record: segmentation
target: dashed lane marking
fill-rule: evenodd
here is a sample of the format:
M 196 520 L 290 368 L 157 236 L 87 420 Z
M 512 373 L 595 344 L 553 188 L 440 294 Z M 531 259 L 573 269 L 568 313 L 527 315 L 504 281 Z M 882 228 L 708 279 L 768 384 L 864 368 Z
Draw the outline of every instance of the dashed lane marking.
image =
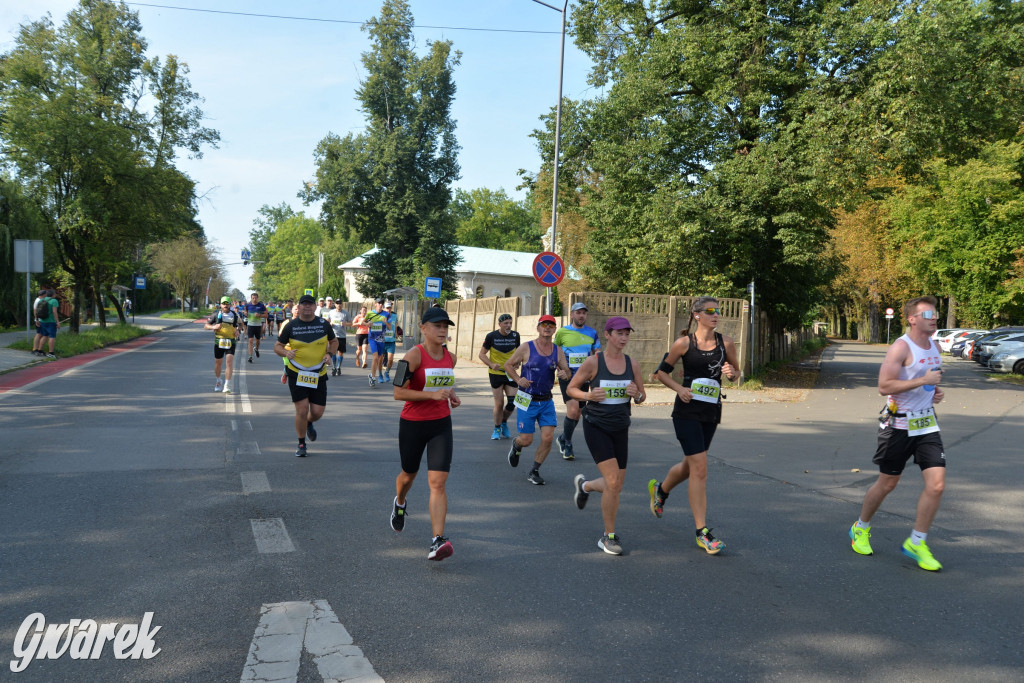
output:
M 271 518 L 267 519 L 250 519 L 251 524 L 258 551 L 263 554 L 294 552 L 295 548 L 281 518 Z
M 243 492 L 247 494 L 271 492 L 271 490 L 266 473 L 261 471 L 252 471 L 248 472 L 240 472 Z

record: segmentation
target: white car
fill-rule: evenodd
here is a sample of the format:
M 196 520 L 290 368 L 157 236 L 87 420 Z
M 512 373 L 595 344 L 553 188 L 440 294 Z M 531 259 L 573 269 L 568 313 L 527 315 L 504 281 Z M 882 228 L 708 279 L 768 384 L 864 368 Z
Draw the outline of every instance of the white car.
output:
M 952 333 L 937 339 L 936 342 L 942 352 L 949 353 L 952 346 L 958 341 L 962 340 L 971 333 L 980 332 L 984 330 L 972 329 L 964 329 L 960 330 L 954 330 Z
M 957 332 L 961 331 L 961 328 L 951 328 L 947 329 L 937 329 L 930 338 L 938 343 L 941 340 Z

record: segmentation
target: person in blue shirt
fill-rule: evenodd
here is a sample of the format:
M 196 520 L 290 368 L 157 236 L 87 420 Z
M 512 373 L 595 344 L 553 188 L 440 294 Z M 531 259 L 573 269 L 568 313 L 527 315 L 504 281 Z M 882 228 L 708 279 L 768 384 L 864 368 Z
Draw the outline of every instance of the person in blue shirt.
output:
M 562 349 L 569 367 L 570 376 L 565 380 L 560 380 L 559 383 L 566 410 L 563 426 L 563 433 L 557 437 L 556 442 L 564 460 L 574 460 L 572 437 L 581 415 L 580 402 L 567 394 L 569 382 L 586 359 L 601 349 L 601 345 L 598 333 L 595 329 L 585 324 L 588 316 L 587 306 L 581 301 L 572 305 L 570 312 L 570 324 L 563 327 L 556 332 L 553 340 L 554 344 Z M 580 390 L 587 391 L 590 387 L 585 383 Z
M 263 326 L 268 314 L 266 305 L 259 301 L 259 295 L 256 291 L 251 294 L 251 301 L 245 304 L 246 321 L 247 329 L 249 355 L 248 362 L 253 364 L 253 353 L 255 352 L 256 359 L 260 357 L 259 348 L 262 335 Z

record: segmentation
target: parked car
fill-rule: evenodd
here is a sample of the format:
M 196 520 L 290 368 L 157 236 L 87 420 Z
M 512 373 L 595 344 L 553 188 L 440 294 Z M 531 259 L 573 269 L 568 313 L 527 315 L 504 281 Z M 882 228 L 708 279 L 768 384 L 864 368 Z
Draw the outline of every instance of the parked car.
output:
M 962 340 L 970 334 L 978 332 L 986 332 L 982 330 L 972 329 L 962 329 L 954 332 L 935 341 L 938 347 L 939 345 L 940 351 L 949 353 L 951 351 L 951 347 L 957 342 Z
M 931 339 L 937 342 L 942 339 L 946 338 L 950 335 L 960 331 L 961 328 L 948 328 L 946 329 L 939 329 L 935 331 L 931 337 Z
M 954 342 L 949 348 L 949 354 L 955 358 L 969 358 L 971 357 L 968 351 L 969 345 L 973 347 L 974 340 L 990 335 L 987 329 L 980 332 L 974 332 Z
M 989 361 L 989 368 L 997 372 L 1009 373 L 1024 374 L 1024 344 L 1020 344 L 1013 348 L 1001 348 L 996 350 L 996 352 Z
M 984 344 L 989 344 L 1015 333 L 1024 333 L 1024 327 L 1007 326 L 992 329 L 988 334 L 974 340 L 973 345 L 973 351 L 969 354 L 965 354 L 966 357 L 979 362 L 979 354 Z
M 989 360 L 997 350 L 1009 344 L 1024 342 L 1024 333 L 1010 333 L 987 340 L 979 342 L 980 348 L 976 349 L 974 360 L 983 365 L 987 365 Z

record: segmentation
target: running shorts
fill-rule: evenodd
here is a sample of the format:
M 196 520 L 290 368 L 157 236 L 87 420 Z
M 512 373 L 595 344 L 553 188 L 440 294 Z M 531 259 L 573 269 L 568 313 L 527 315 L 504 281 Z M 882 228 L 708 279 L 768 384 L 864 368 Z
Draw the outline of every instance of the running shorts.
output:
M 262 333 L 262 323 L 256 325 L 247 325 L 247 334 L 250 338 L 257 339 L 261 339 Z
M 488 373 L 491 388 L 496 389 L 511 386 L 513 387 L 518 386 L 508 378 L 506 374 L 498 375 Z
M 433 420 L 419 421 L 400 418 L 399 431 L 399 447 L 402 471 L 413 475 L 419 471 L 425 449 L 427 457 L 427 466 L 429 471 L 449 472 L 453 454 L 453 436 L 451 416 Z
M 585 440 L 594 460 L 598 464 L 607 460 L 615 459 L 619 468 L 625 471 L 628 460 L 628 428 L 622 430 L 610 431 L 583 419 L 583 429 Z
M 910 437 L 907 430 L 887 426 L 879 432 L 877 449 L 873 459 L 882 474 L 897 476 L 901 475 L 906 464 L 912 458 L 921 470 L 933 467 L 945 467 L 946 464 L 941 436 L 939 432 Z
M 708 451 L 717 428 L 717 424 L 710 422 L 703 422 L 673 415 L 672 420 L 676 436 L 682 447 L 685 456 L 694 455 Z
M 309 403 L 313 405 L 326 406 L 327 398 L 327 375 L 319 375 L 318 387 L 314 388 L 301 386 L 296 385 L 297 373 L 290 368 L 286 367 L 285 371 L 287 376 L 289 389 L 293 403 L 308 399 Z
M 517 407 L 517 427 L 519 433 L 535 433 L 535 422 L 541 427 L 557 427 L 557 417 L 553 401 L 549 398 L 545 400 L 534 399 L 527 410 Z
M 357 348 L 359 348 L 367 344 L 368 334 L 356 334 Z
M 233 339 L 230 348 L 220 348 L 215 341 L 214 351 L 214 355 L 215 359 L 220 359 L 227 355 L 234 355 L 236 350 L 236 344 Z

